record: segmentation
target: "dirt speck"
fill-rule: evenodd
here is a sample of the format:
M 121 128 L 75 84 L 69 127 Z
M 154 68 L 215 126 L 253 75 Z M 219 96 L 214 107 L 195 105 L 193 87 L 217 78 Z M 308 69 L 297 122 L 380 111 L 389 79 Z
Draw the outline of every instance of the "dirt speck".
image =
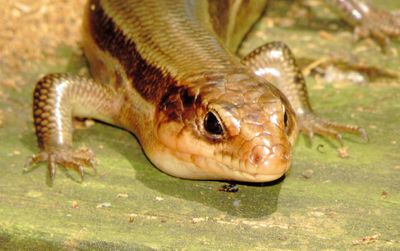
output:
M 348 158 L 349 156 L 348 147 L 345 146 L 343 147 L 338 148 L 338 156 L 341 158 Z
M 202 217 L 195 217 L 193 218 L 192 219 L 192 223 L 195 224 L 206 221 L 207 220 L 207 216 L 206 218 Z
M 360 245 L 371 244 L 377 242 L 378 239 L 380 235 L 379 234 L 375 234 L 370 236 L 365 236 L 360 239 L 355 240 L 351 243 L 354 245 Z
M 71 207 L 75 209 L 79 207 L 78 204 L 78 202 L 76 201 L 72 201 L 71 206 Z
M 105 203 L 101 203 L 96 206 L 96 208 L 107 208 L 111 207 L 111 203 L 107 202 L 103 202 Z
M 126 193 L 119 193 L 118 195 L 117 193 L 117 198 L 127 198 L 130 196 Z

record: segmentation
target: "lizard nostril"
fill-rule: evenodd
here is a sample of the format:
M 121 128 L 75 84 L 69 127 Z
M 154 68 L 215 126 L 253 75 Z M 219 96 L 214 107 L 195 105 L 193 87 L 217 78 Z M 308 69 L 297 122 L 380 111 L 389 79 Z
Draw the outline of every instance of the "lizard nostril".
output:
M 268 157 L 270 155 L 271 151 L 267 146 L 263 145 L 258 145 L 253 148 L 251 153 L 250 158 L 251 163 L 255 165 L 259 165 L 263 163 Z

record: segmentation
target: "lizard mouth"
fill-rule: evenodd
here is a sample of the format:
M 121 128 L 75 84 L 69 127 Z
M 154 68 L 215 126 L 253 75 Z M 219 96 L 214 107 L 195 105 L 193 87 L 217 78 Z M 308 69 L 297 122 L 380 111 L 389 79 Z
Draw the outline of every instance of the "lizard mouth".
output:
M 228 180 L 246 182 L 259 183 L 272 181 L 280 178 L 287 172 L 290 166 L 290 159 L 281 158 L 276 155 L 272 155 L 267 158 L 268 162 L 264 161 L 264 165 L 255 166 L 247 157 L 244 161 L 240 161 L 239 158 L 228 158 L 221 155 L 215 156 L 209 156 L 191 153 L 169 148 L 164 145 L 159 145 L 160 148 L 147 149 L 146 153 L 152 163 L 162 171 L 173 176 L 186 179 L 201 180 Z
M 200 155 L 191 155 L 191 162 L 210 179 L 217 180 L 233 180 L 247 182 L 267 182 L 275 180 L 283 176 L 287 172 L 290 167 L 291 161 L 287 154 L 285 155 L 270 155 L 265 157 L 262 163 L 256 163 L 247 157 L 245 161 L 240 161 L 239 159 L 232 161 L 222 161 L 214 157 L 207 157 Z

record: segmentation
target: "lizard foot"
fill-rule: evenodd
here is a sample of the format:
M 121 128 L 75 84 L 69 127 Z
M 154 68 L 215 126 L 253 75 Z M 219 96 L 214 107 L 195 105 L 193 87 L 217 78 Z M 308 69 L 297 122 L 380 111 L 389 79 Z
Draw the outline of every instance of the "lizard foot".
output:
M 339 142 L 341 146 L 343 146 L 342 133 L 348 133 L 355 134 L 361 137 L 368 142 L 368 136 L 366 132 L 363 128 L 353 125 L 346 125 L 333 122 L 324 119 L 314 114 L 314 113 L 309 112 L 302 115 L 298 118 L 300 129 L 305 135 L 307 135 L 310 140 L 313 138 L 314 134 L 317 134 L 323 136 L 330 137 L 335 139 Z
M 81 178 L 82 183 L 84 179 L 84 167 L 92 168 L 96 174 L 96 170 L 94 164 L 94 153 L 89 149 L 85 148 L 81 148 L 76 150 L 69 149 L 65 149 L 53 151 L 46 151 L 44 150 L 41 152 L 32 156 L 29 160 L 27 165 L 29 166 L 44 162 L 48 162 L 48 167 L 49 175 L 52 181 L 54 181 L 56 174 L 56 166 L 58 165 L 75 170 L 79 173 Z
M 388 46 L 391 38 L 400 38 L 400 16 L 396 14 L 393 14 L 387 11 L 374 8 L 371 6 L 369 6 L 369 10 L 365 13 L 364 12 L 365 17 L 359 23 L 355 25 L 355 35 L 357 39 L 369 37 L 373 39 L 385 50 Z

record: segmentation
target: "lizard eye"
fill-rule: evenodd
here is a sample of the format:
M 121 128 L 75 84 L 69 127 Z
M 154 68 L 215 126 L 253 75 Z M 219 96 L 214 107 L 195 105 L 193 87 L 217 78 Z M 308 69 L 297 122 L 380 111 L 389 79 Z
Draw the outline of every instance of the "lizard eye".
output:
M 208 112 L 205 117 L 204 120 L 204 128 L 210 135 L 215 136 L 221 136 L 223 133 L 223 129 L 221 124 L 219 120 L 216 115 L 212 112 Z
M 289 116 L 288 112 L 285 106 L 282 106 L 283 114 L 283 120 L 286 133 L 289 133 L 290 128 L 291 124 L 290 126 Z
M 288 126 L 289 124 L 287 112 L 285 110 L 284 115 L 284 124 L 286 131 L 288 128 Z

